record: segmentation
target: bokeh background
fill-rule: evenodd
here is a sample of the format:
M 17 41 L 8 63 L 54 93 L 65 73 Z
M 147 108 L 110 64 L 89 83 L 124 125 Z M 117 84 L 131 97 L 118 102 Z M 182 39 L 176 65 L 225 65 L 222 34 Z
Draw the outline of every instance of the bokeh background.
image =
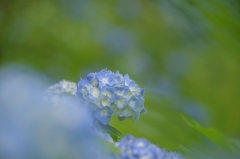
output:
M 128 73 L 141 87 L 146 88 L 145 106 L 149 113 L 141 116 L 140 122 L 136 123 L 131 119 L 120 122 L 115 119 L 110 123 L 125 134 L 132 134 L 137 137 L 142 137 L 169 150 L 185 150 L 191 147 L 206 147 L 220 144 L 224 141 L 232 141 L 239 144 L 240 132 L 240 2 L 236 0 L 213 0 L 209 1 L 199 0 L 153 0 L 149 1 L 139 0 L 108 0 L 104 1 L 86 0 L 43 0 L 39 1 L 31 0 L 0 0 L 0 63 L 1 67 L 11 64 L 30 67 L 48 76 L 53 84 L 63 79 L 78 82 L 80 77 L 84 78 L 90 72 L 97 72 L 106 67 L 113 71 L 118 70 L 123 74 Z

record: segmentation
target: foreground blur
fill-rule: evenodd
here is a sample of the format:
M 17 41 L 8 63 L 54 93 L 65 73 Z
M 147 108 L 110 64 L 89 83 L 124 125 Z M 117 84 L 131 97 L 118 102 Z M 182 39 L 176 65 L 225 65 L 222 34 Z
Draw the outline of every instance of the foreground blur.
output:
M 90 121 L 86 113 L 76 105 L 76 102 L 71 97 L 61 98 L 58 99 L 58 104 L 54 103 L 50 100 L 44 100 L 43 90 L 46 88 L 47 84 L 44 78 L 26 69 L 6 68 L 0 70 L 0 149 L 0 158 L 3 159 L 53 159 L 62 158 L 71 159 L 80 158 L 86 159 L 97 158 L 97 150 L 101 149 L 96 137 L 92 133 L 90 129 Z

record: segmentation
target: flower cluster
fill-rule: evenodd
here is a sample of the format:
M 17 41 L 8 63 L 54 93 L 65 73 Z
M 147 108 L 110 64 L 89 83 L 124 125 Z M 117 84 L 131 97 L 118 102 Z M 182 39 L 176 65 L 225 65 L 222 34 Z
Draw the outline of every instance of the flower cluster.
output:
M 43 93 L 43 88 L 38 86 L 46 86 L 40 79 L 21 72 L 11 72 L 6 74 L 0 70 L 0 148 L 0 158 L 9 158 L 13 159 L 26 158 L 35 158 L 56 159 L 60 157 L 64 158 L 75 159 L 81 158 L 82 159 L 145 159 L 182 159 L 181 154 L 173 152 L 169 152 L 154 145 L 145 139 L 138 139 L 128 135 L 123 137 L 120 131 L 108 124 L 112 115 L 116 115 L 121 119 L 129 117 L 134 117 L 136 122 L 140 115 L 146 111 L 143 105 L 144 101 L 144 89 L 140 88 L 127 74 L 124 76 L 117 71 L 114 73 L 106 69 L 96 73 L 91 73 L 84 79 L 79 81 L 78 85 L 73 82 L 63 80 L 51 86 Z M 90 109 L 90 114 L 85 108 Z M 78 105 L 84 104 L 83 108 Z M 14 100 L 11 99 L 14 95 Z M 11 78 L 17 76 L 18 78 Z
M 67 81 L 65 80 L 61 80 L 60 82 L 53 85 L 49 87 L 46 91 L 46 93 L 53 94 L 57 95 L 66 93 L 67 95 L 67 93 L 70 94 L 75 95 L 77 90 L 77 86 L 76 83 Z
M 120 120 L 131 117 L 134 117 L 135 121 L 138 121 L 141 114 L 146 112 L 146 109 L 144 107 L 144 98 L 143 98 L 145 91 L 144 89 L 139 87 L 132 79 L 130 79 L 128 74 L 124 75 L 124 76 L 117 71 L 114 74 L 111 70 L 104 69 L 99 72 L 88 74 L 86 78 L 79 81 L 77 88 L 77 94 L 78 98 L 82 100 L 88 108 L 90 110 L 93 112 L 93 116 L 97 119 L 103 124 L 107 125 L 110 121 L 112 115 L 117 115 Z
M 180 153 L 172 152 L 168 152 L 164 149 L 161 149 L 156 146 L 145 139 L 137 139 L 130 135 L 126 135 L 124 138 L 117 143 L 116 142 L 116 146 L 120 148 L 121 151 L 120 156 L 121 159 L 137 159 L 141 158 L 152 159 L 183 159 L 183 158 Z

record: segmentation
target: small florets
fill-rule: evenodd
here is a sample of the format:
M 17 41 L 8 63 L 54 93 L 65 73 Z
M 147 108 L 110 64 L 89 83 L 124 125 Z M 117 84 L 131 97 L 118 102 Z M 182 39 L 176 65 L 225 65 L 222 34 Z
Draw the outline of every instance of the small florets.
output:
M 124 138 L 117 143 L 116 144 L 117 147 L 120 148 L 121 152 L 120 154 L 120 158 L 125 159 L 167 159 L 183 159 L 183 158 L 180 153 L 172 152 L 168 152 L 164 149 L 161 149 L 155 145 L 151 143 L 145 139 L 139 139 L 134 137 L 130 135 L 126 135 Z
M 84 101 L 87 106 L 89 110 L 93 111 L 94 117 L 98 119 L 101 123 L 105 124 L 105 125 L 109 123 L 112 115 L 116 115 L 123 119 L 130 117 L 134 117 L 135 121 L 138 121 L 140 114 L 147 112 L 144 107 L 144 98 L 143 98 L 145 90 L 141 88 L 131 79 L 130 79 L 128 74 L 124 75 L 124 76 L 117 71 L 114 74 L 111 70 L 104 69 L 99 72 L 93 73 L 88 74 L 86 78 L 79 81 L 77 88 L 77 92 L 76 94 L 80 100 Z M 104 111 L 102 110 L 107 110 L 108 113 L 100 113 Z

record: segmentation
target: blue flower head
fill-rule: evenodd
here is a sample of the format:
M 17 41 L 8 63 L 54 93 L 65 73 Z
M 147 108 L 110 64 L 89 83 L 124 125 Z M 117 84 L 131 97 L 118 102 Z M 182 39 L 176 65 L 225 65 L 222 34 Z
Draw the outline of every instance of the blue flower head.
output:
M 154 159 L 183 159 L 180 153 L 172 152 L 168 152 L 164 149 L 161 149 L 155 145 L 151 143 L 145 139 L 138 139 L 130 135 L 127 135 L 117 143 L 116 144 L 117 147 L 121 150 L 120 157 L 120 158 L 125 159 L 137 159 L 141 158 Z
M 144 107 L 144 97 L 145 89 L 141 88 L 130 78 L 128 74 L 123 76 L 118 70 L 116 73 L 106 69 L 104 69 L 99 72 L 93 73 L 89 73 L 85 79 L 81 79 L 78 83 L 77 90 L 76 94 L 80 100 L 85 102 L 85 105 L 94 113 L 93 117 L 100 121 L 101 123 L 106 125 L 109 124 L 112 115 L 117 115 L 121 121 L 126 118 L 134 117 L 135 121 L 138 121 L 140 114 L 146 113 L 146 109 Z

